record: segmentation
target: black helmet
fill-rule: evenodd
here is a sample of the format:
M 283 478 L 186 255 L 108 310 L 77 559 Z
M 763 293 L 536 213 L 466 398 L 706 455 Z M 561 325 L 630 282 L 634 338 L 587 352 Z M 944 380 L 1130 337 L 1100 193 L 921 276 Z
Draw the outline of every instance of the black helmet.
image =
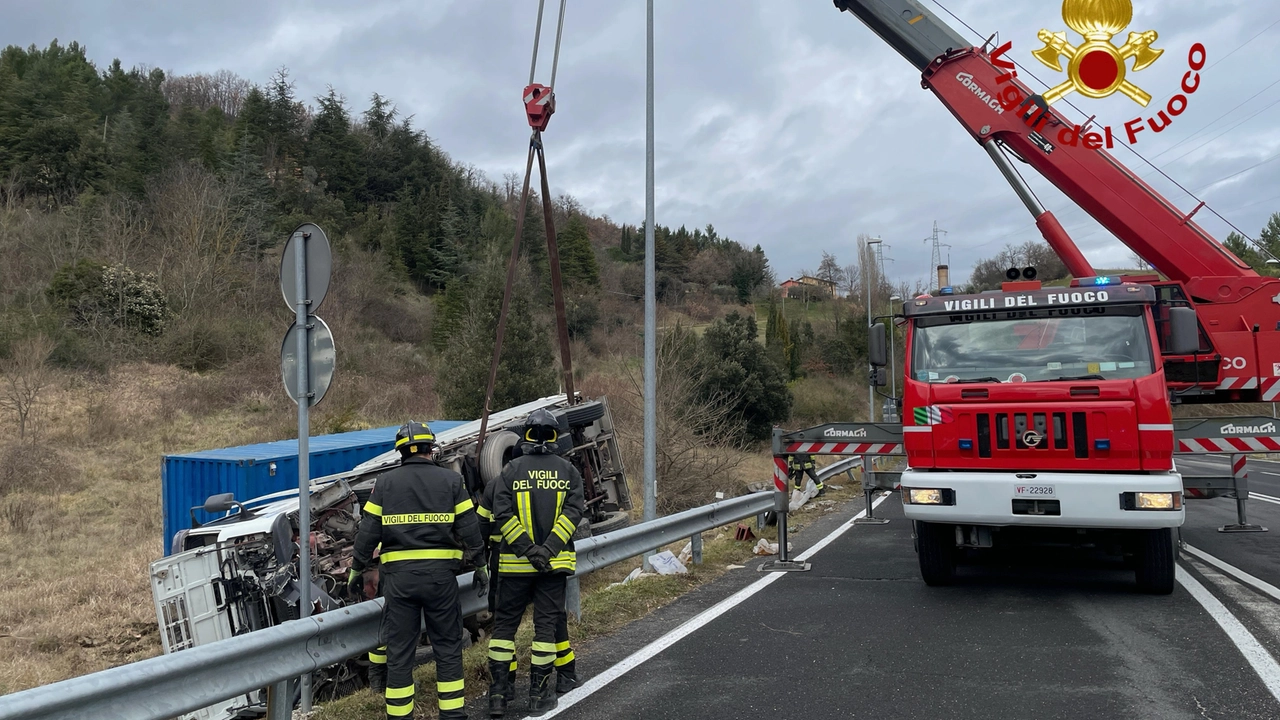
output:
M 435 436 L 425 423 L 414 421 L 407 421 L 399 430 L 396 435 L 395 448 L 400 451 L 402 456 L 407 457 L 414 454 L 430 452 L 435 443 Z
M 553 414 L 543 408 L 530 413 L 526 421 L 524 440 L 527 442 L 542 445 L 555 443 L 558 439 L 559 423 Z

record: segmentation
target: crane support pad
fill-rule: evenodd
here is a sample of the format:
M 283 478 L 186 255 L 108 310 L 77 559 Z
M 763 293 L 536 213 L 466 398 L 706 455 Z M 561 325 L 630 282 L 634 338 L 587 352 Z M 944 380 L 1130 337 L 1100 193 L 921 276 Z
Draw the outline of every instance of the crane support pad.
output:
M 832 423 L 797 431 L 781 434 L 781 446 L 784 453 L 804 453 L 814 455 L 900 455 L 905 454 L 902 442 L 902 425 L 894 423 Z
M 1265 453 L 1280 452 L 1280 420 L 1264 416 L 1246 416 L 1242 417 L 1193 418 L 1175 419 L 1173 423 L 1177 454 Z

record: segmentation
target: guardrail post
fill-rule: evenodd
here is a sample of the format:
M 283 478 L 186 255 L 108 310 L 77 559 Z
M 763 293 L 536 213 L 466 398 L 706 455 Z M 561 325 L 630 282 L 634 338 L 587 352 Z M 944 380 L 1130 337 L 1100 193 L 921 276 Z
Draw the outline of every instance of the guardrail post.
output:
M 568 578 L 566 584 L 566 593 L 565 597 L 566 609 L 569 616 L 576 620 L 581 620 L 581 598 L 579 578 L 575 575 Z
M 779 553 L 778 560 L 765 562 L 758 568 L 763 572 L 776 572 L 807 571 L 811 567 L 809 562 L 794 562 L 789 559 L 787 520 L 789 508 L 789 489 L 790 482 L 787 459 L 783 454 L 782 441 L 782 430 L 775 427 L 773 431 L 775 510 L 777 514 L 778 540 Z
M 701 533 L 699 533 L 692 536 L 690 539 L 692 554 L 692 562 L 695 564 L 701 564 L 703 560 L 703 537 Z
M 1233 485 L 1236 496 L 1238 523 L 1223 526 L 1218 529 L 1219 532 L 1228 533 L 1251 532 L 1268 532 L 1267 528 L 1257 525 L 1253 525 L 1248 522 L 1246 505 L 1249 494 L 1247 464 L 1247 456 L 1242 454 L 1233 454 L 1231 458 L 1233 477 Z
M 873 496 L 876 488 L 875 473 L 872 456 L 862 455 L 862 467 L 863 471 L 862 484 L 864 492 L 866 513 L 864 517 L 857 518 L 852 522 L 856 525 L 884 525 L 891 521 L 887 518 L 878 518 L 874 516 Z
M 267 720 L 291 720 L 293 706 L 292 694 L 289 690 L 289 680 L 284 680 L 268 687 L 267 712 Z

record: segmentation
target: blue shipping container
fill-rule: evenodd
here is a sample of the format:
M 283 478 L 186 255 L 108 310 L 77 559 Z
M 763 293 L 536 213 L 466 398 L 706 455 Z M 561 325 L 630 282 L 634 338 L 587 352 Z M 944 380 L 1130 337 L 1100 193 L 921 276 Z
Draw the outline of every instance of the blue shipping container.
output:
M 166 555 L 172 552 L 170 545 L 176 532 L 191 528 L 191 508 L 202 506 L 210 495 L 231 492 L 239 502 L 298 487 L 298 442 L 293 439 L 163 457 L 161 473 L 162 486 L 163 542 Z M 344 472 L 393 448 L 397 426 L 369 430 L 310 437 L 310 475 L 312 479 Z M 455 421 L 431 421 L 430 425 L 434 432 L 442 432 L 464 423 Z M 211 521 L 215 516 L 196 508 L 195 517 L 201 523 Z

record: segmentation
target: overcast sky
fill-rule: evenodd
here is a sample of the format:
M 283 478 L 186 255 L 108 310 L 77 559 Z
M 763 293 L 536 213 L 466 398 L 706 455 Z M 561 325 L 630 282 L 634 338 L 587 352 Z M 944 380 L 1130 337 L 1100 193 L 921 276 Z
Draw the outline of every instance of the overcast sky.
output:
M 817 265 L 822 249 L 850 261 L 858 232 L 883 237 L 891 276 L 923 280 L 930 262 L 926 239 L 935 219 L 947 233 L 954 278 L 965 278 L 972 263 L 1009 244 L 1039 238 L 1030 216 L 983 152 L 931 93 L 920 89 L 919 74 L 851 15 L 837 13 L 829 0 L 658 0 L 656 7 L 657 217 L 659 224 L 701 226 L 711 222 L 724 235 L 765 248 L 780 279 Z M 331 85 L 361 112 L 373 91 L 388 97 L 456 159 L 479 166 L 494 179 L 523 167 L 528 133 L 519 99 L 527 78 L 537 4 L 532 0 L 230 0 L 191 2 L 184 0 L 0 0 L 0 45 L 80 41 L 96 63 L 147 64 L 180 74 L 228 69 L 259 83 L 287 65 L 302 98 L 313 98 Z M 1159 135 L 1147 131 L 1134 147 L 1252 236 L 1280 206 L 1280 162 L 1268 162 L 1220 183 L 1216 182 L 1280 154 L 1275 104 L 1280 102 L 1280 5 L 1266 0 L 1136 0 L 1132 30 L 1156 29 L 1164 57 L 1130 79 L 1162 101 L 1174 93 L 1194 41 L 1207 46 L 1210 66 L 1187 110 Z M 573 194 L 591 211 L 634 224 L 644 218 L 645 3 L 641 0 L 569 0 L 557 83 L 558 111 L 545 138 L 553 192 Z M 942 3 L 980 33 L 1014 41 L 1013 58 L 1051 85 L 1064 78 L 1033 59 L 1037 29 L 1065 30 L 1058 1 L 946 0 Z M 1131 252 L 1032 171 L 1030 181 L 1096 267 L 1131 266 Z M 1081 109 L 1118 129 L 1130 118 L 1154 113 L 1119 95 L 1104 100 L 1072 99 Z M 549 81 L 555 1 L 548 3 L 538 80 Z M 1185 211 L 1196 203 L 1159 177 L 1147 180 Z M 1204 211 L 1196 218 L 1221 239 L 1230 228 Z M 979 37 L 952 20 L 933 0 L 925 5 L 976 43 Z M 1153 172 L 1125 150 L 1115 156 L 1145 176 Z

